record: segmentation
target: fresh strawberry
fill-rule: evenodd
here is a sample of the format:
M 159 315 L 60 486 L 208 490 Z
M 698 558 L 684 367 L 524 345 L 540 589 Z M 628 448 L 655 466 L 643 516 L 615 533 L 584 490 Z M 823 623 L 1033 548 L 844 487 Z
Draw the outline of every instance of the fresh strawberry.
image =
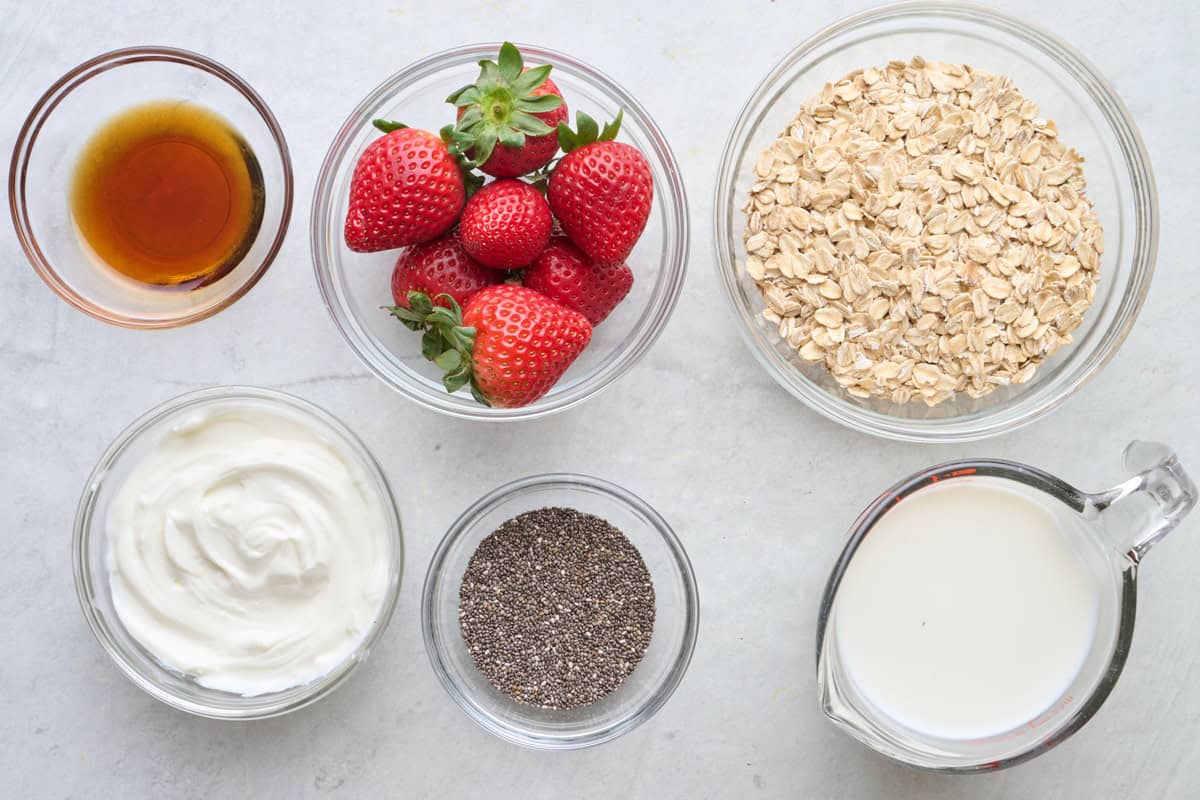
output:
M 525 272 L 523 280 L 524 285 L 587 317 L 593 326 L 602 322 L 630 291 L 634 278 L 632 271 L 625 263 L 608 266 L 594 266 L 584 254 L 565 237 L 554 237 L 546 248 Z
M 593 328 L 585 317 L 525 287 L 503 284 L 480 291 L 467 305 L 463 317 L 464 324 L 476 330 L 473 358 L 474 386 L 485 402 L 497 407 L 518 407 L 533 403 L 547 393 L 590 342 Z
M 593 331 L 586 317 L 528 288 L 509 284 L 501 284 L 485 288 L 469 300 L 464 312 L 452 301 L 450 309 L 435 307 L 427 295 L 411 294 L 411 309 L 393 308 L 391 312 L 409 327 L 424 328 L 423 354 L 446 372 L 442 382 L 450 393 L 469 384 L 476 399 L 486 405 L 511 408 L 529 405 L 546 394 L 589 343 Z
M 550 161 L 559 149 L 555 128 L 569 116 L 559 89 L 548 77 L 552 69 L 549 65 L 525 69 L 521 55 L 515 46 L 507 42 L 501 47 L 497 62 L 486 60 L 480 62 L 481 70 L 478 80 L 452 94 L 447 101 L 459 107 L 457 123 L 446 132 L 457 151 L 470 157 L 472 165 L 495 177 L 515 177 L 535 171 Z
M 566 153 L 550 175 L 547 193 L 550 208 L 571 240 L 598 265 L 620 264 L 626 260 L 644 230 L 651 211 L 653 196 L 653 180 L 649 166 L 642 154 L 633 146 L 613 140 L 619 130 L 621 114 L 600 132 L 596 123 L 584 114 L 578 113 L 577 134 L 564 125 L 559 126 L 560 145 Z
M 391 131 L 370 144 L 359 158 L 351 179 L 349 208 L 344 234 L 347 245 L 355 252 L 374 252 L 421 243 L 438 237 L 453 225 L 465 203 L 464 181 L 455 158 L 437 135 L 421 130 L 377 122 L 377 126 Z
M 502 179 L 484 186 L 467 201 L 460 220 L 459 233 L 464 249 L 475 259 L 486 266 L 502 269 L 516 269 L 529 265 L 546 246 L 549 241 L 553 222 L 549 206 L 540 192 L 531 185 L 515 179 Z
M 410 247 L 401 254 L 392 273 L 391 285 L 393 298 L 397 305 L 409 308 L 409 292 L 420 292 L 432 297 L 447 295 L 459 304 L 465 304 L 473 295 L 487 286 L 504 281 L 505 272 L 480 265 L 467 254 L 456 236 L 451 232 L 435 240 Z M 441 298 L 437 303 L 450 308 L 449 302 Z
M 518 146 L 496 143 L 491 153 L 478 168 L 483 172 L 498 178 L 519 177 L 536 171 L 546 164 L 557 154 L 559 147 L 555 126 L 568 119 L 568 109 L 564 103 L 556 108 L 530 115 L 546 124 L 549 132 L 539 136 L 524 135 L 524 144 Z M 561 92 L 553 81 L 547 78 L 541 85 L 530 91 L 529 97 L 552 95 L 561 98 Z M 474 164 L 475 147 L 472 142 L 464 139 L 466 154 Z M 469 108 L 459 106 L 457 117 L 460 121 L 468 112 Z

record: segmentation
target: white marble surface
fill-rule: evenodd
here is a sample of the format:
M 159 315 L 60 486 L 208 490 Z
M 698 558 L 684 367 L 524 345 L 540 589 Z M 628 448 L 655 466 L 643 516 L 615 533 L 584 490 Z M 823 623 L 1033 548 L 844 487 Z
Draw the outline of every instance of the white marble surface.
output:
M 1200 634 L 1195 626 L 1200 515 L 1187 523 L 1145 562 L 1138 629 L 1126 675 L 1086 730 L 1041 759 L 1000 774 L 970 778 L 919 774 L 884 762 L 828 725 L 816 707 L 812 648 L 818 595 L 845 528 L 863 504 L 897 476 L 941 459 L 977 454 L 1029 460 L 1088 488 L 1121 478 L 1119 451 L 1131 437 L 1161 437 L 1200 471 L 1200 371 L 1194 320 L 1200 301 L 1194 215 L 1200 201 L 1196 138 L 1200 117 L 1192 48 L 1200 32 L 1189 2 L 1010 2 L 1003 5 L 1066 36 L 1109 76 L 1139 122 L 1157 170 L 1163 217 L 1159 270 L 1141 320 L 1113 362 L 1058 413 L 1018 433 L 975 445 L 918 448 L 850 434 L 804 409 L 760 371 L 737 338 L 714 279 L 708 225 L 712 187 L 723 140 L 750 87 L 795 43 L 864 2 L 512 2 L 248 3 L 0 0 L 0 152 L 7 153 L 35 96 L 73 64 L 113 47 L 155 42 L 196 49 L 229 64 L 259 89 L 281 119 L 294 154 L 298 200 L 288 240 L 274 268 L 247 298 L 214 319 L 175 332 L 143 333 L 105 327 L 60 303 L 27 266 L 8 223 L 0 225 L 2 507 L 9 522 L 0 541 L 0 752 L 6 797 L 468 797 L 1039 797 L 1195 797 L 1200 790 Z M 307 245 L 308 198 L 325 146 L 353 101 L 402 63 L 457 43 L 501 37 L 543 42 L 601 66 L 639 97 L 674 143 L 690 191 L 694 256 L 679 309 L 659 343 L 619 384 L 581 408 L 534 423 L 504 426 L 457 422 L 417 409 L 370 377 L 339 338 L 318 299 Z M 347 686 L 316 706 L 284 718 L 253 724 L 225 724 L 193 718 L 159 705 L 121 677 L 93 639 L 78 610 L 67 556 L 72 518 L 83 478 L 112 436 L 144 408 L 190 388 L 226 382 L 256 383 L 296 392 L 345 417 L 373 446 L 397 491 L 407 529 L 407 570 L 398 612 L 376 653 Z M 504 744 L 476 728 L 445 695 L 428 667 L 417 624 L 420 582 L 434 545 L 454 516 L 481 493 L 512 477 L 544 470 L 577 470 L 617 479 L 655 504 L 676 527 L 694 559 L 704 609 L 697 655 L 676 696 L 652 721 L 621 740 L 584 752 L 539 754 Z M 620 431 L 621 447 L 594 446 Z

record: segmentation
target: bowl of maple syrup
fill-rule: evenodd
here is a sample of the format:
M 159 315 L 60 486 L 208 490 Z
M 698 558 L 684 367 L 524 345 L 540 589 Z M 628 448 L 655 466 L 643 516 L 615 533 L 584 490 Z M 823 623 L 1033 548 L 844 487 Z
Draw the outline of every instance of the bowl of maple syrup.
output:
M 287 145 L 276 119 L 258 94 L 244 80 L 219 63 L 193 52 L 159 47 L 121 49 L 93 58 L 67 73 L 44 93 L 26 119 L 14 149 L 9 178 L 10 209 L 18 237 L 34 269 L 61 298 L 98 320 L 133 328 L 172 328 L 211 316 L 246 294 L 264 274 L 281 247 L 292 211 L 293 175 Z

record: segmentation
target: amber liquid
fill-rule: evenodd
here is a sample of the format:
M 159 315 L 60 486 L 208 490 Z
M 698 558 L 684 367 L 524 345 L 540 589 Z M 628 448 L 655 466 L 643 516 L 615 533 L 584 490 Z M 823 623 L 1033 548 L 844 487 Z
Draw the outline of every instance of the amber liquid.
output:
M 191 289 L 212 283 L 236 267 L 256 237 L 262 221 L 264 202 L 262 172 L 249 146 L 223 118 L 205 108 L 182 101 L 161 101 L 140 105 L 120 113 L 103 126 L 84 148 L 76 170 L 71 192 L 72 213 L 80 235 L 101 262 L 143 284 Z

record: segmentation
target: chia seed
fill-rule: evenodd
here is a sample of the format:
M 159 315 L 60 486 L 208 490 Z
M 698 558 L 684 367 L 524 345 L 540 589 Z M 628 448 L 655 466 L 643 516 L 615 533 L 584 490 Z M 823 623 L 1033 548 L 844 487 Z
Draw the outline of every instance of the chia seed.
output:
M 513 517 L 480 542 L 467 567 L 461 586 L 459 618 L 462 637 L 477 667 L 495 688 L 521 703 L 553 709 L 570 709 L 593 703 L 615 691 L 637 667 L 650 643 L 655 619 L 655 598 L 651 576 L 638 550 L 620 530 L 599 517 L 568 508 L 542 508 Z

